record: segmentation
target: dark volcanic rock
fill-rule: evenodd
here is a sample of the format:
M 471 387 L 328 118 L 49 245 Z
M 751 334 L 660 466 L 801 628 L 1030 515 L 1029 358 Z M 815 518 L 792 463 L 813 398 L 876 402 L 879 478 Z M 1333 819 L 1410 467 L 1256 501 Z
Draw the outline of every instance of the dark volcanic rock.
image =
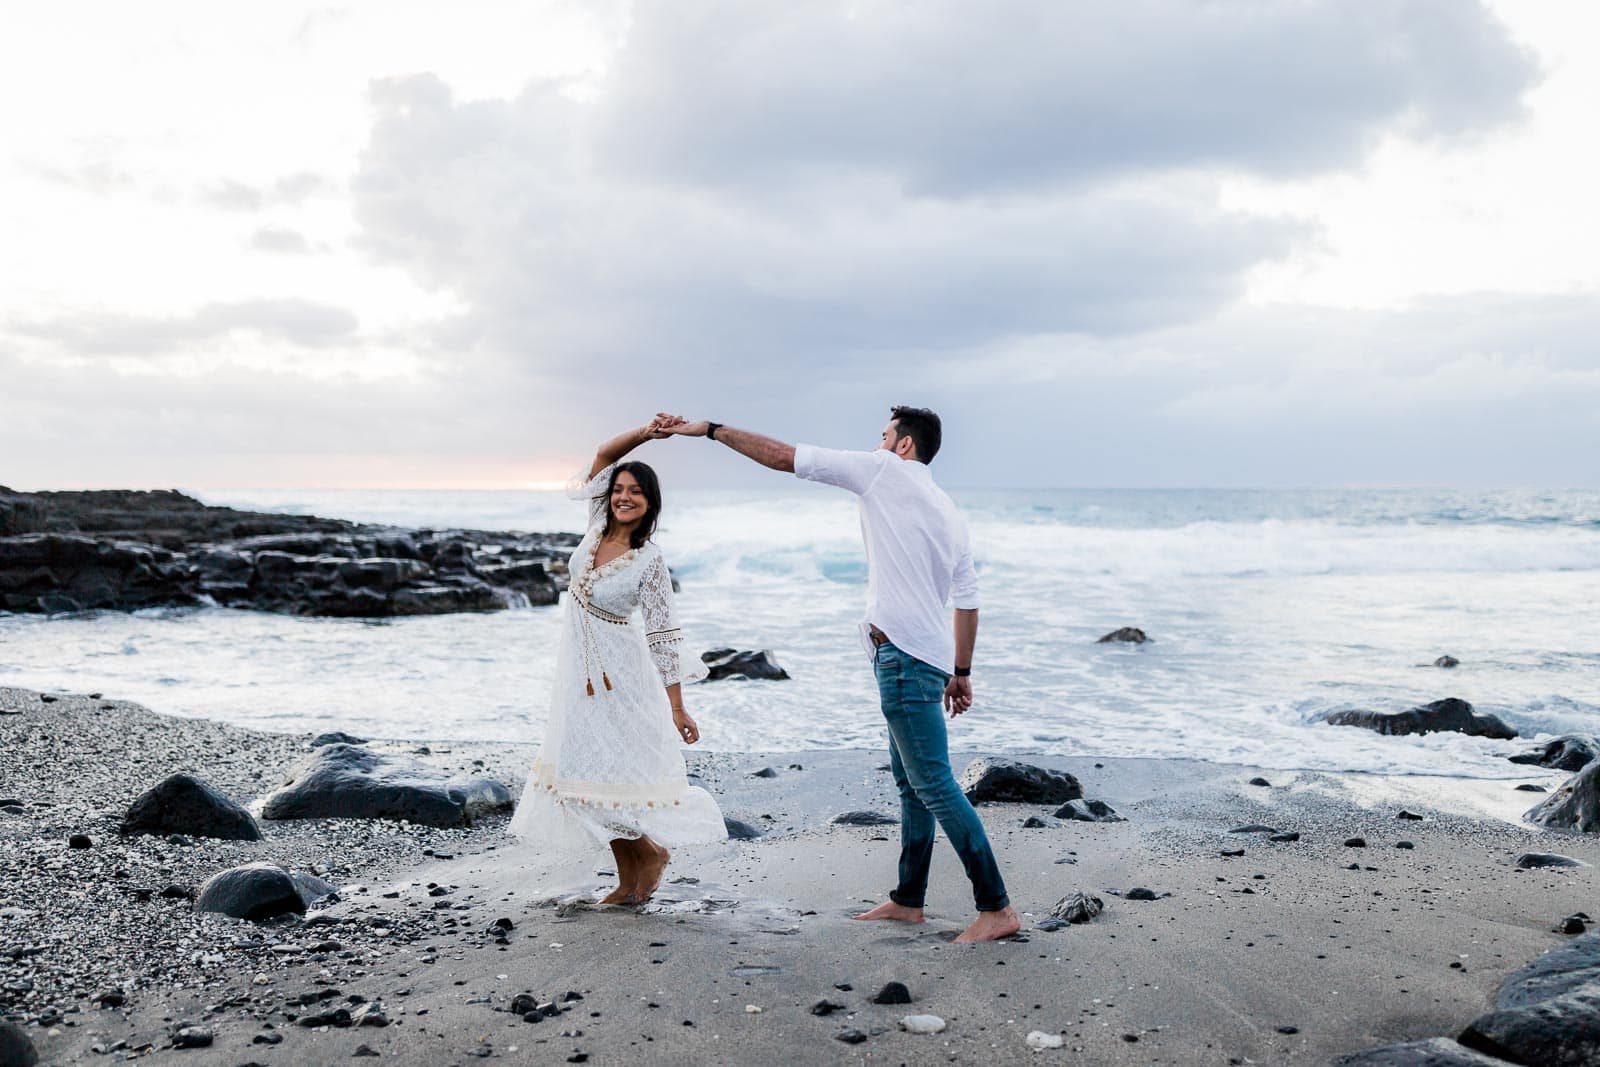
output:
M 1523 816 L 1529 821 L 1547 827 L 1592 832 L 1600 830 L 1600 761 L 1590 763 Z
M 39 1061 L 36 1051 L 27 1033 L 19 1026 L 12 1022 L 0 1020 L 0 1065 L 7 1067 L 36 1067 Z
M 253 513 L 210 507 L 175 492 L 119 492 L 16 494 L 0 488 L 0 610 L 46 613 L 210 603 L 295 614 L 334 616 L 385 616 L 496 609 L 556 603 L 565 571 L 564 557 L 578 537 L 481 531 L 410 531 L 304 516 Z
M 1093 822 L 1117 822 L 1126 820 L 1107 804 L 1099 800 L 1076 799 L 1067 802 L 1054 812 L 1055 818 L 1078 821 Z
M 1339 711 L 1328 714 L 1324 721 L 1332 725 L 1358 726 L 1389 735 L 1404 735 L 1448 731 L 1500 739 L 1509 739 L 1517 736 L 1516 732 L 1495 716 L 1476 713 L 1470 703 L 1454 698 L 1446 698 L 1405 712 L 1387 713 L 1362 710 Z
M 1600 1062 L 1600 934 L 1584 934 L 1544 954 L 1505 978 L 1496 993 L 1494 1010 L 1475 1020 L 1458 1038 L 1463 1045 L 1518 1064 L 1559 1065 L 1587 1065 Z
M 1096 643 L 1125 643 L 1142 644 L 1150 640 L 1142 629 L 1131 627 L 1122 627 L 1100 637 Z
M 494 779 L 467 775 L 452 777 L 409 758 L 377 753 L 356 745 L 337 743 L 320 747 L 292 771 L 284 785 L 267 797 L 261 813 L 268 819 L 337 818 L 382 818 L 408 821 L 436 827 L 468 826 L 477 816 L 512 806 L 510 790 Z
M 359 745 L 367 743 L 366 739 L 360 738 L 341 731 L 332 731 L 319 734 L 308 743 L 308 748 L 317 748 L 332 744 L 344 744 Z
M 852 811 L 839 814 L 830 819 L 832 825 L 871 826 L 894 825 L 899 823 L 899 819 L 885 814 L 873 811 Z
M 1082 797 L 1082 790 L 1077 778 L 1067 773 L 996 757 L 979 757 L 969 762 L 957 782 L 972 803 L 997 802 L 1040 804 L 1062 804 Z
M 787 680 L 790 676 L 775 660 L 771 651 L 739 651 L 728 647 L 704 652 L 701 657 L 709 670 L 707 681 L 735 678 L 764 680 Z
M 1600 757 L 1600 741 L 1591 736 L 1570 734 L 1556 738 L 1529 752 L 1508 757 L 1512 763 L 1529 764 L 1570 771 L 1579 771 Z
M 1514 863 L 1515 868 L 1522 870 L 1549 868 L 1562 868 L 1585 867 L 1589 865 L 1583 861 L 1563 855 L 1551 853 L 1525 853 L 1518 856 Z
M 332 891 L 333 886 L 307 875 L 294 875 L 278 865 L 262 862 L 235 867 L 215 874 L 201 886 L 193 907 L 197 912 L 216 912 L 236 918 L 257 921 L 285 914 L 304 914 L 309 905 Z
M 1385 1046 L 1339 1057 L 1331 1061 L 1336 1067 L 1507 1067 L 1503 1060 L 1489 1058 L 1444 1037 Z
M 910 1004 L 912 1000 L 909 990 L 904 984 L 897 981 L 890 981 L 884 985 L 872 999 L 873 1004 L 886 1005 Z
M 1458 666 L 1460 662 L 1456 657 L 1446 654 L 1439 657 L 1434 661 L 1433 666 L 1443 669 L 1452 669 Z
M 733 840 L 753 840 L 763 836 L 760 831 L 748 823 L 731 817 L 725 817 L 724 822 L 728 837 Z
M 229 840 L 261 840 L 261 833 L 253 817 L 242 807 L 203 780 L 180 772 L 170 776 L 138 797 L 125 814 L 120 827 L 122 834 L 159 834 L 180 833 Z

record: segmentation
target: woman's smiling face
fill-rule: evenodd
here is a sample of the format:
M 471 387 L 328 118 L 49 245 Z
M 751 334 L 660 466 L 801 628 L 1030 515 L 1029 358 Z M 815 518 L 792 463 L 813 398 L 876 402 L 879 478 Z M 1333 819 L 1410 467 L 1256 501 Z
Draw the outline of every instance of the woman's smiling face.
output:
M 649 511 L 649 502 L 643 489 L 632 473 L 625 471 L 618 473 L 611 491 L 610 505 L 613 518 L 616 523 L 623 526 L 630 526 L 642 520 Z

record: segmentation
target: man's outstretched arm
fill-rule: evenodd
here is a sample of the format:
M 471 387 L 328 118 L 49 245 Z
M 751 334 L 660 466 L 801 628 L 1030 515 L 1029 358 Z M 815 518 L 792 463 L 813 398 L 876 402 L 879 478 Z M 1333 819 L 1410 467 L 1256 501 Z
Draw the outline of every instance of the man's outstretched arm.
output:
M 794 446 L 757 433 L 728 426 L 718 426 L 713 440 L 770 469 L 788 473 L 795 472 L 795 450 Z M 704 420 L 692 422 L 683 421 L 664 425 L 665 431 L 672 434 L 698 437 L 706 435 L 711 423 Z M 673 416 L 662 414 L 657 421 L 671 420 Z

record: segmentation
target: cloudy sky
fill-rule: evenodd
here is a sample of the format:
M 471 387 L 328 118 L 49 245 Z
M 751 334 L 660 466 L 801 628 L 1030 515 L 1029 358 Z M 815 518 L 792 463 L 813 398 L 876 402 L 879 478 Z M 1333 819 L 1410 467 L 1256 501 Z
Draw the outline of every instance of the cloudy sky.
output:
M 1600 87 L 1600 7 L 1561 0 L 1107 0 L 929 4 L 905 2 L 435 3 L 62 3 L 11 16 L 0 51 L 0 485 L 41 487 L 519 487 L 561 479 L 601 437 L 663 407 L 818 443 L 870 446 L 891 403 L 927 403 L 945 414 L 948 444 L 936 467 L 946 484 L 1008 486 L 1600 485 L 1600 151 L 1591 130 Z M 702 442 L 673 441 L 651 452 L 684 485 L 758 477 Z

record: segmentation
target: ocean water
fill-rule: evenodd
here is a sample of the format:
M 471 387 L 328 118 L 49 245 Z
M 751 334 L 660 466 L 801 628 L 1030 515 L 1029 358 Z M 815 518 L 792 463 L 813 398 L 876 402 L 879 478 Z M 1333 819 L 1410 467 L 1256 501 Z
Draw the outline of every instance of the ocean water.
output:
M 1397 739 L 1317 722 L 1326 711 L 1354 707 L 1398 710 L 1453 695 L 1503 717 L 1527 736 L 1600 728 L 1600 493 L 1589 491 L 1060 491 L 955 491 L 971 525 L 983 594 L 973 710 L 952 724 L 953 745 L 1080 755 L 1183 757 L 1272 767 L 1491 777 L 1523 774 L 1503 758 L 1526 745 L 1452 735 Z M 217 609 L 0 618 L 0 684 L 108 693 L 177 714 L 280 730 L 342 729 L 378 738 L 537 741 L 544 720 L 558 607 L 509 612 L 375 621 L 303 619 Z M 797 485 L 757 492 L 670 491 L 658 539 L 680 579 L 679 618 L 695 647 L 769 648 L 794 677 L 785 683 L 717 682 L 686 690 L 706 747 L 741 751 L 876 746 L 885 742 L 869 665 L 853 633 L 864 602 L 865 564 L 852 498 L 834 489 Z M 406 525 L 535 530 L 578 529 L 583 511 L 559 492 L 234 491 L 199 494 L 209 502 Z M 1096 645 L 1096 637 L 1123 624 L 1142 627 L 1154 640 L 1141 647 Z M 1454 671 L 1430 666 L 1444 652 L 1462 660 Z

